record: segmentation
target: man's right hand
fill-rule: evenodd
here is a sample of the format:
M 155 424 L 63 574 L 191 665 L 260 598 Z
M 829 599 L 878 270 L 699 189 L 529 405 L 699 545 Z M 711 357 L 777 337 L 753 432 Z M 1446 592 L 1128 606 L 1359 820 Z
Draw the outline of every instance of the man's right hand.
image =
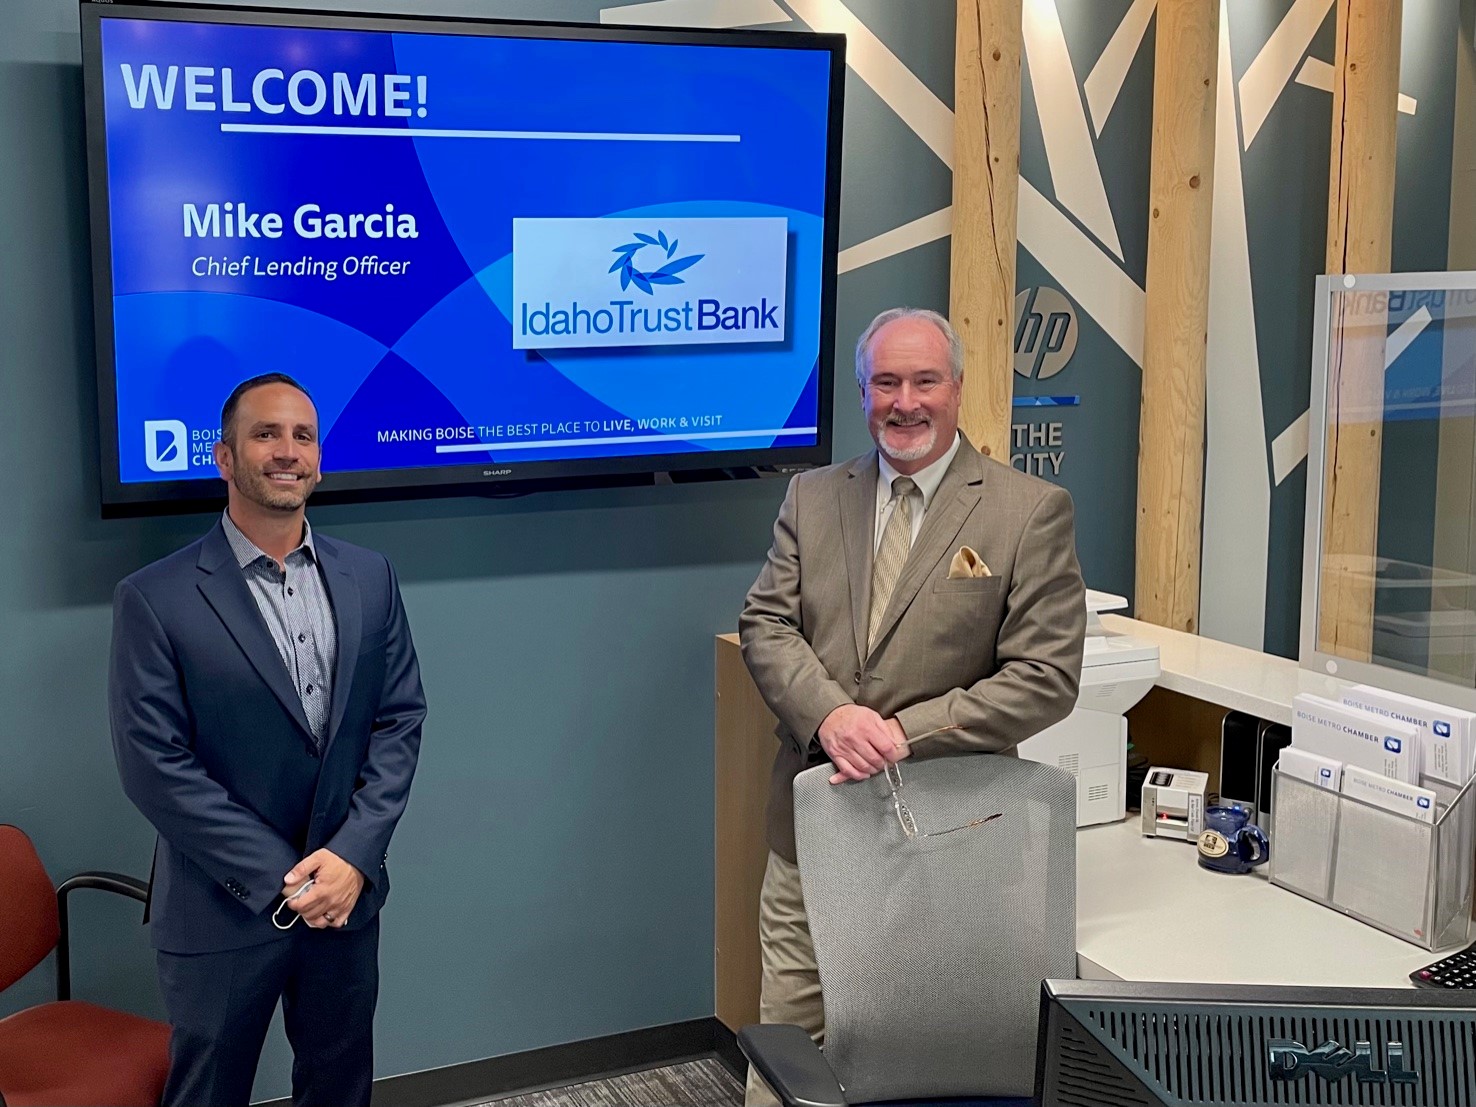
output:
M 887 763 L 901 760 L 908 752 L 906 747 L 898 748 L 895 737 L 877 711 L 860 705 L 849 704 L 834 708 L 819 726 L 818 739 L 838 771 L 829 779 L 831 784 L 864 780 L 884 770 Z

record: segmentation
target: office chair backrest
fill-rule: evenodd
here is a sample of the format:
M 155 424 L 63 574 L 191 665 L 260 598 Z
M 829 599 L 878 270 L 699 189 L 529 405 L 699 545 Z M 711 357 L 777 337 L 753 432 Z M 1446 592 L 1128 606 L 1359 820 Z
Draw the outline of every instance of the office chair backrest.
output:
M 0 824 L 0 992 L 27 974 L 49 954 L 59 940 L 58 910 L 55 890 L 29 838 L 16 827 Z
M 802 773 L 794 783 L 798 856 L 824 1001 L 827 1058 L 851 1103 L 945 1097 L 1028 1096 L 1033 1089 L 1040 985 L 1043 978 L 1075 978 L 1075 780 L 1059 769 L 1007 756 L 967 755 L 901 763 L 902 795 L 921 836 L 905 836 L 884 773 L 863 782 L 830 786 L 828 764 Z

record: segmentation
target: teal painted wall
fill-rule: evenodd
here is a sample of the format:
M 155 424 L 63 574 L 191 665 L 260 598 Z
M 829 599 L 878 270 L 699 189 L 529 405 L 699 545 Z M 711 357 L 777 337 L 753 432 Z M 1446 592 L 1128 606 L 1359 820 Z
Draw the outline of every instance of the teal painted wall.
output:
M 534 495 L 518 501 L 449 500 L 321 509 L 312 518 L 325 531 L 386 552 L 398 566 L 431 707 L 416 788 L 390 853 L 396 887 L 384 918 L 377 1071 L 390 1075 L 712 1014 L 712 636 L 731 629 L 766 548 L 782 481 Z M 54 880 L 87 867 L 147 874 L 153 834 L 116 785 L 104 707 L 111 592 L 117 579 L 202 533 L 209 517 L 101 522 L 97 494 L 89 254 L 76 4 L 69 0 L 9 0 L 0 21 L 0 438 L 0 564 L 0 816 L 31 833 Z M 948 203 L 949 174 L 854 74 L 848 85 L 843 248 Z M 841 278 L 836 457 L 850 456 L 869 443 L 858 409 L 848 350 L 873 313 L 900 301 L 947 308 L 947 239 Z M 78 996 L 159 1015 L 152 958 L 136 906 L 92 897 L 78 904 L 75 972 Z M 857 4 L 855 11 L 943 90 L 951 86 L 952 3 Z M 439 2 L 441 14 L 598 20 L 596 0 Z M 272 1033 L 256 1086 L 262 1098 L 287 1092 L 290 1056 L 279 1030 Z M 47 997 L 52 979 L 49 962 L 0 998 L 0 1015 Z M 393 11 L 396 5 L 364 2 L 357 9 Z

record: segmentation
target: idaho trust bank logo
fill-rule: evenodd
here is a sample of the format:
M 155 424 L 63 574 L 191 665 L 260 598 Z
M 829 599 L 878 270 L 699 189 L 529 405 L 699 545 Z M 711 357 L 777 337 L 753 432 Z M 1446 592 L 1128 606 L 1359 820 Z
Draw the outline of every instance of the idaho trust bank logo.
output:
M 704 254 L 691 255 L 673 260 L 679 241 L 674 238 L 668 241 L 664 231 L 659 231 L 655 237 L 637 232 L 634 241 L 614 248 L 613 252 L 619 256 L 607 272 L 618 273 L 622 292 L 632 285 L 649 295 L 654 295 L 652 285 L 673 285 L 686 283 L 676 275 L 702 260 Z M 649 251 L 647 257 L 660 256 L 655 269 L 644 271 L 636 267 L 635 259 L 642 251 Z

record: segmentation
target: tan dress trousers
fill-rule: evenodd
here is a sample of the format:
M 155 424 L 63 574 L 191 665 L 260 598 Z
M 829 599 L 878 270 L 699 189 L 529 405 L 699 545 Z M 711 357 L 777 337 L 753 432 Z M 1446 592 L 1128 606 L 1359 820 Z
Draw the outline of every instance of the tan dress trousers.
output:
M 760 1022 L 798 1024 L 821 1046 L 824 1038 L 824 1015 L 818 970 L 806 913 L 798 867 L 770 851 L 760 896 L 759 927 L 762 968 L 760 1010 Z M 745 1095 L 745 1107 L 775 1107 L 779 1100 L 750 1066 Z

